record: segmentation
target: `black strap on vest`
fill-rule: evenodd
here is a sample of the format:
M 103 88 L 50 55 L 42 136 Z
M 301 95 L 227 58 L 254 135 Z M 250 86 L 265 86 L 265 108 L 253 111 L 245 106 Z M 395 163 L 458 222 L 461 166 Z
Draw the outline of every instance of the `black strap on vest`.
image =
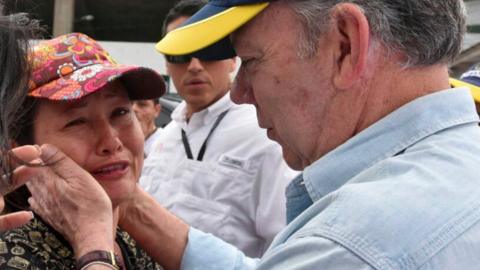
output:
M 204 154 L 206 150 L 207 144 L 209 139 L 221 121 L 225 116 L 228 112 L 228 110 L 226 110 L 219 115 L 209 132 L 206 138 L 201 147 L 197 157 L 197 161 L 202 161 L 203 159 Z M 188 159 L 192 159 L 193 161 L 193 157 L 188 139 L 184 130 L 182 128 L 181 132 L 182 136 L 182 140 L 185 150 Z

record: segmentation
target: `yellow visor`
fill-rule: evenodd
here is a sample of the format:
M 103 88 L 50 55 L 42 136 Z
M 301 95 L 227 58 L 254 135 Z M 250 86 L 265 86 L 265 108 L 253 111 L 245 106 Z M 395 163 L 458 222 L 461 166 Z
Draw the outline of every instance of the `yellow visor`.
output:
M 466 87 L 470 88 L 472 95 L 476 103 L 480 103 L 480 87 L 477 86 L 460 80 L 452 78 L 449 79 L 450 84 L 454 87 Z
M 259 13 L 268 6 L 269 2 L 260 3 L 230 7 L 212 15 L 178 28 L 170 32 L 161 40 L 156 44 L 155 48 L 161 53 L 169 55 L 182 55 L 189 54 L 202 49 L 211 45 L 232 33 Z

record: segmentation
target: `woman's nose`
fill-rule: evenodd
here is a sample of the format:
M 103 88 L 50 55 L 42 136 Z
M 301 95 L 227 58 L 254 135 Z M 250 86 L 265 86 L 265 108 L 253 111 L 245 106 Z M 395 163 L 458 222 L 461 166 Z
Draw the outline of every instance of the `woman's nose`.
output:
M 97 154 L 102 155 L 111 155 L 122 150 L 123 145 L 119 137 L 118 131 L 114 127 L 108 123 L 109 124 L 102 124 L 102 126 L 97 128 L 98 133 Z

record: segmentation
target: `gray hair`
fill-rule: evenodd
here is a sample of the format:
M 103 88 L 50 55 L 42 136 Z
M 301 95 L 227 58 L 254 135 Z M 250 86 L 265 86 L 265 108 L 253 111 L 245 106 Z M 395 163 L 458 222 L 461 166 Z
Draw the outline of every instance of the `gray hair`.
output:
M 403 64 L 406 67 L 413 66 L 432 65 L 438 63 L 451 63 L 461 51 L 462 40 L 466 29 L 466 11 L 462 0 L 282 0 L 292 7 L 301 20 L 304 27 L 304 37 L 300 39 L 299 49 L 303 56 L 311 56 L 316 54 L 318 39 L 330 22 L 330 12 L 335 5 L 342 3 L 353 3 L 360 7 L 368 20 L 371 33 L 375 41 L 379 42 L 385 46 L 389 53 L 402 52 L 407 56 Z

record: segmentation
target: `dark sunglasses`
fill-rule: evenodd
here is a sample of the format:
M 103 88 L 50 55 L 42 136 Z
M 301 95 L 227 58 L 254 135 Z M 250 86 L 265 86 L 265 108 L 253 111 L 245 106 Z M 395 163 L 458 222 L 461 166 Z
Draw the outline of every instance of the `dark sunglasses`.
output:
M 227 58 L 222 58 L 222 56 L 220 55 L 215 55 L 199 56 L 190 54 L 187 54 L 183 55 L 165 55 L 165 58 L 167 62 L 175 64 L 181 64 L 190 63 L 193 57 L 194 58 L 198 59 L 202 62 L 207 62 L 224 60 Z
M 165 58 L 167 62 L 177 64 L 181 64 L 190 63 L 193 57 L 193 56 L 188 54 L 186 55 L 165 55 Z

